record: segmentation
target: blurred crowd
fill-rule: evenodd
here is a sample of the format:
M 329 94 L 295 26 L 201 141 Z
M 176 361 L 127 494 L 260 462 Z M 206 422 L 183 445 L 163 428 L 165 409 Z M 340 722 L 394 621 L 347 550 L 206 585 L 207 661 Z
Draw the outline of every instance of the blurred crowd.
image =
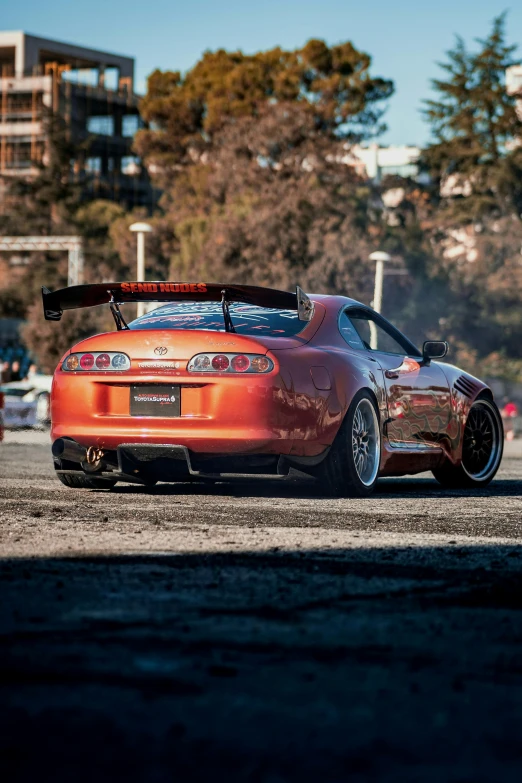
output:
M 17 340 L 2 339 L 0 343 L 0 381 L 5 384 L 6 383 L 24 380 L 27 376 L 30 368 L 33 363 L 33 359 L 30 354 L 27 348 L 21 341 Z
M 0 383 L 5 384 L 15 382 L 31 380 L 34 376 L 38 374 L 38 369 L 35 363 L 23 363 L 18 360 L 11 361 L 13 362 L 3 361 L 0 365 Z

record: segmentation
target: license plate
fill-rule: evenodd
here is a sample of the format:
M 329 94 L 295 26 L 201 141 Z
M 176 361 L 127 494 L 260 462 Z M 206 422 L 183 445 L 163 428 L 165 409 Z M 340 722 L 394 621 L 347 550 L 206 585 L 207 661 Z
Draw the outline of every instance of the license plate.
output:
M 163 417 L 180 417 L 180 386 L 167 384 L 132 385 L 130 392 L 130 412 L 132 416 Z

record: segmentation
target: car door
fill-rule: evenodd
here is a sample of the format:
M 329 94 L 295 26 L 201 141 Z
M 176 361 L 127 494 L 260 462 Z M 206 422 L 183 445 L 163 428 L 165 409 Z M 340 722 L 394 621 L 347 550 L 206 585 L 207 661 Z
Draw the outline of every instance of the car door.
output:
M 435 363 L 424 364 L 419 351 L 409 340 L 377 313 L 362 307 L 352 307 L 343 312 L 341 331 L 348 343 L 348 331 L 351 332 L 352 347 L 354 347 L 354 332 L 364 348 L 381 367 L 388 405 L 388 419 L 386 425 L 386 433 L 391 445 L 398 448 L 432 448 L 438 445 L 447 431 L 450 420 L 450 391 L 447 379 L 441 368 Z

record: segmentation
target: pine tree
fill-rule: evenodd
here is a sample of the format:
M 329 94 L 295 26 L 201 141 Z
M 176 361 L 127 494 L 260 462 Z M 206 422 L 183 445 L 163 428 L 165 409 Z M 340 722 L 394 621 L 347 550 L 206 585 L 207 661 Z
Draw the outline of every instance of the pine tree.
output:
M 517 62 L 512 57 L 516 47 L 506 44 L 505 15 L 494 20 L 491 32 L 486 39 L 480 40 L 476 51 L 469 51 L 460 37 L 443 66 L 447 77 L 432 83 L 440 98 L 426 102 L 425 115 L 431 126 L 434 140 L 423 153 L 423 161 L 434 177 L 429 206 L 431 214 L 425 224 L 432 248 L 448 275 L 448 299 L 452 305 L 446 309 L 446 324 L 457 350 L 456 360 L 472 371 L 488 374 L 492 372 L 507 377 L 522 359 L 522 268 L 520 264 L 520 245 L 522 232 L 522 124 L 517 114 L 515 98 L 507 93 L 505 82 L 506 69 Z
M 513 180 L 512 166 L 520 167 L 520 153 L 515 141 L 522 138 L 522 124 L 517 116 L 515 98 L 507 93 L 505 85 L 505 71 L 516 62 L 512 56 L 517 47 L 506 44 L 505 14 L 494 20 L 491 32 L 487 38 L 478 40 L 479 50 L 474 52 L 468 51 L 463 40 L 458 38 L 454 49 L 448 52 L 448 62 L 441 64 L 448 78 L 432 80 L 433 89 L 441 96 L 436 100 L 426 101 L 425 117 L 430 124 L 434 141 L 426 149 L 423 156 L 424 164 L 434 177 L 437 187 L 441 185 L 451 217 L 457 222 L 471 222 L 508 213 L 516 207 L 522 190 Z

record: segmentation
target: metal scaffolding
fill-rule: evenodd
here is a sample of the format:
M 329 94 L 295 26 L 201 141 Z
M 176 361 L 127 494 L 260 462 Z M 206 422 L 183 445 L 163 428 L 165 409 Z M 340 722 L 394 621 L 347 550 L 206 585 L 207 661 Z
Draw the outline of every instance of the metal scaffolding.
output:
M 68 286 L 81 284 L 83 280 L 84 257 L 83 252 L 83 241 L 81 236 L 49 236 L 45 237 L 41 236 L 31 237 L 0 237 L 0 251 L 12 252 L 21 251 L 68 251 Z

